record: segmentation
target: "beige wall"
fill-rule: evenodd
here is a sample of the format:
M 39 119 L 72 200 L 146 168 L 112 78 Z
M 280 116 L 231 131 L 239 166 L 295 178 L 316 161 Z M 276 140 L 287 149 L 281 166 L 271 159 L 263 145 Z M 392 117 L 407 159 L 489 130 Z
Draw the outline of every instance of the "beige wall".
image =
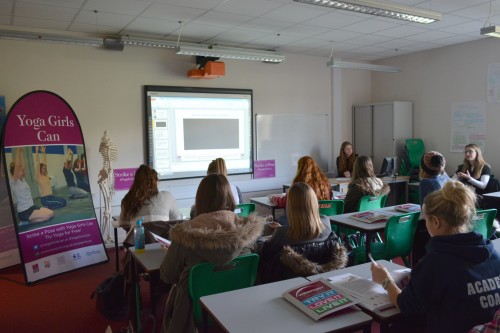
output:
M 242 88 L 254 89 L 254 113 L 323 113 L 331 115 L 332 122 L 339 128 L 338 140 L 351 139 L 351 104 L 369 100 L 369 74 L 343 72 L 342 84 L 346 83 L 346 88 L 338 96 L 339 108 L 332 110 L 332 71 L 326 67 L 327 58 L 289 55 L 282 64 L 271 64 L 249 61 L 226 61 L 226 77 L 212 80 L 187 79 L 186 72 L 195 66 L 194 57 L 176 55 L 173 50 L 125 46 L 124 52 L 107 50 L 88 46 L 78 46 L 22 41 L 0 40 L 1 57 L 0 70 L 2 77 L 0 84 L 0 95 L 5 95 L 8 109 L 22 95 L 34 90 L 47 90 L 57 93 L 71 105 L 80 121 L 83 130 L 89 164 L 89 172 L 94 201 L 98 205 L 99 191 L 97 184 L 97 175 L 102 165 L 102 159 L 98 152 L 99 141 L 104 131 L 108 129 L 109 137 L 118 146 L 119 160 L 113 164 L 115 168 L 135 167 L 144 162 L 144 106 L 142 89 L 144 85 L 161 85 Z M 199 179 L 174 182 L 162 182 L 162 188 L 172 191 L 180 200 L 186 200 L 181 205 L 186 207 L 193 198 Z M 240 182 L 241 187 L 249 192 L 272 188 L 279 189 L 283 180 L 250 180 L 235 178 L 233 182 Z M 114 205 L 118 205 L 124 193 L 117 193 Z M 329 159 L 333 160 L 337 153 L 337 149 Z M 327 142 L 332 143 L 332 137 L 327 137 Z M 355 98 L 359 94 L 363 95 L 361 99 Z M 350 89 L 355 86 L 362 89 Z
M 436 150 L 442 152 L 447 161 L 446 169 L 449 174 L 453 173 L 458 165 L 463 159 L 463 153 L 450 153 L 451 108 L 453 104 L 465 102 L 486 102 L 486 116 L 487 122 L 486 131 L 485 160 L 491 164 L 493 173 L 500 177 L 500 137 L 499 133 L 500 117 L 500 104 L 488 104 L 486 98 L 487 73 L 488 63 L 500 63 L 500 44 L 497 38 L 489 38 L 480 40 L 384 60 L 380 63 L 402 67 L 402 73 L 387 75 L 372 75 L 372 92 L 373 102 L 379 102 L 393 100 L 406 100 L 414 102 L 414 136 L 423 139 L 427 150 Z

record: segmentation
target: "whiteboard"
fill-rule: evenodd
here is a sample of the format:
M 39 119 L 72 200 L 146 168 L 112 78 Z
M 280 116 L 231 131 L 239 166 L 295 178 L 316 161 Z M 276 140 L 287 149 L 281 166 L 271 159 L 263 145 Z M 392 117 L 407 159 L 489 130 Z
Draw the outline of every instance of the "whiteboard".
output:
M 276 177 L 287 177 L 291 180 L 295 175 L 297 168 L 297 162 L 299 158 L 306 155 L 312 157 L 323 171 L 327 171 L 329 154 L 327 150 L 330 139 L 329 130 L 329 119 L 327 114 L 256 114 L 256 151 L 257 160 L 275 160 L 276 164 Z

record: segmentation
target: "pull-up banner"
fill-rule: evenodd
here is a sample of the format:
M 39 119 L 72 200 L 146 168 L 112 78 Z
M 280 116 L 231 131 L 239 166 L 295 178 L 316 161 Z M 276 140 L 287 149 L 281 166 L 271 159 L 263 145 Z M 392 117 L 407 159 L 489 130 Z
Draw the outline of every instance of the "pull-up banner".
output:
M 87 171 L 83 136 L 77 117 L 67 102 L 56 94 L 46 91 L 34 91 L 23 96 L 13 105 L 6 118 L 2 140 L 2 155 L 5 172 L 8 177 L 8 189 L 21 260 L 24 267 L 25 277 L 28 284 L 59 274 L 109 260 L 102 238 L 91 196 Z
M 11 209 L 7 187 L 6 177 L 1 159 L 0 160 L 0 269 L 18 264 L 20 263 L 20 260 L 16 237 L 15 227 L 11 215 Z M 3 126 L 6 115 L 6 110 L 5 97 L 0 95 L 0 137 L 3 130 Z

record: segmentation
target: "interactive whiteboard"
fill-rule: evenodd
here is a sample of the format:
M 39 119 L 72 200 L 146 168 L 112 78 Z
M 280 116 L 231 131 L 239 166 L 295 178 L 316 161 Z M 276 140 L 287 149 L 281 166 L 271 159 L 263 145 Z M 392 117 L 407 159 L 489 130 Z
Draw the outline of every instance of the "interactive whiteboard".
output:
M 326 114 L 256 114 L 256 142 L 257 160 L 276 160 L 276 177 L 290 177 L 290 182 L 295 175 L 297 168 L 297 162 L 299 158 L 306 155 L 312 157 L 323 171 L 327 171 L 328 167 L 328 143 L 331 139 L 328 129 L 330 121 Z

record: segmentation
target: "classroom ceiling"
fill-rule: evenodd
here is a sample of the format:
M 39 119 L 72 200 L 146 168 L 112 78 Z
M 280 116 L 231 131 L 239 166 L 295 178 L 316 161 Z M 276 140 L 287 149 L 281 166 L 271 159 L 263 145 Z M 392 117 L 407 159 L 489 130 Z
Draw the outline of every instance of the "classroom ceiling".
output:
M 392 2 L 443 13 L 442 21 L 429 24 L 408 23 L 400 20 L 378 17 L 294 2 L 290 0 L 0 0 L 0 33 L 3 29 L 28 31 L 37 29 L 97 35 L 114 35 L 167 40 L 184 42 L 267 50 L 274 50 L 285 53 L 330 57 L 333 49 L 333 57 L 347 60 L 370 61 L 487 38 L 479 34 L 482 26 L 500 24 L 500 0 L 491 0 L 491 16 L 490 11 L 490 0 L 397 0 Z

